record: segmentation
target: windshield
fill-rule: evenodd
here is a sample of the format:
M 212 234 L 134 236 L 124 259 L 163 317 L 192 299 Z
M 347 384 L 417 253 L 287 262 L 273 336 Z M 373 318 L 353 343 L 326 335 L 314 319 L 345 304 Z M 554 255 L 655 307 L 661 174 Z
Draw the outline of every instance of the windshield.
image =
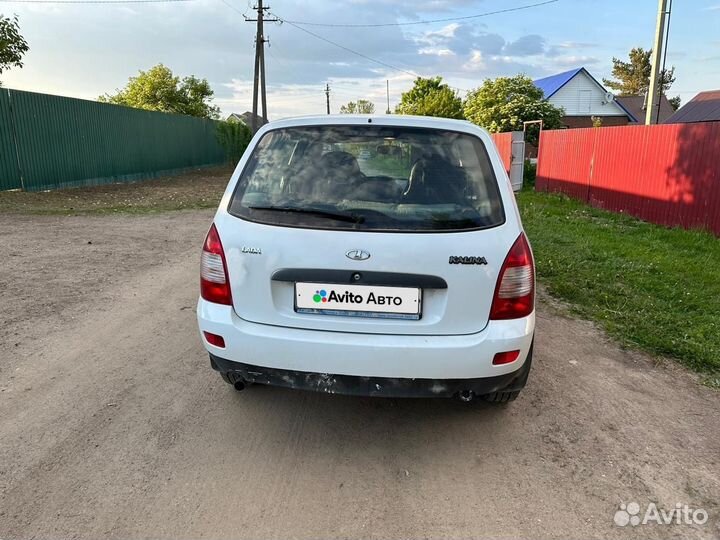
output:
M 268 132 L 256 146 L 241 176 L 228 210 L 231 214 L 254 221 L 278 225 L 333 229 L 413 231 L 462 230 L 492 227 L 504 223 L 504 215 L 496 179 L 485 148 L 480 138 L 462 133 L 418 128 L 359 126 L 319 126 L 279 129 Z

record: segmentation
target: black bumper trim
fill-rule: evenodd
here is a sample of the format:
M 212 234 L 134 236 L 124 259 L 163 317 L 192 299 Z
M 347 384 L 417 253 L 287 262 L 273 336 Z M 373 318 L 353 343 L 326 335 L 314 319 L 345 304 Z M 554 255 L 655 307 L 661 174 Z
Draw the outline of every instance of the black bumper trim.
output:
M 415 287 L 423 289 L 447 289 L 447 282 L 438 276 L 358 270 L 357 271 L 324 269 L 291 268 L 278 270 L 272 274 L 272 281 L 296 282 L 327 283 L 337 284 L 370 285 L 404 287 Z
M 226 373 L 233 382 L 238 380 L 274 386 L 336 394 L 388 397 L 452 397 L 461 392 L 470 391 L 478 395 L 490 394 L 495 392 L 519 390 L 524 387 L 531 367 L 532 346 L 525 362 L 519 369 L 514 372 L 493 377 L 468 379 L 443 379 L 370 377 L 296 371 L 257 366 L 226 360 L 210 353 L 211 368 L 222 373 Z

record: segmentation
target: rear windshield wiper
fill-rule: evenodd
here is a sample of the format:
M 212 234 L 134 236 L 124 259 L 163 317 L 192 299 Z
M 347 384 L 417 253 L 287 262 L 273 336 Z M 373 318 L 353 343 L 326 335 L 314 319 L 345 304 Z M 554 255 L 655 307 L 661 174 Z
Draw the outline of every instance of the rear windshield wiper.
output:
M 299 213 L 310 214 L 321 217 L 342 221 L 354 223 L 363 223 L 365 219 L 364 217 L 353 214 L 351 214 L 327 211 L 319 209 L 282 206 L 249 206 L 248 208 L 252 210 L 273 211 L 293 213 Z

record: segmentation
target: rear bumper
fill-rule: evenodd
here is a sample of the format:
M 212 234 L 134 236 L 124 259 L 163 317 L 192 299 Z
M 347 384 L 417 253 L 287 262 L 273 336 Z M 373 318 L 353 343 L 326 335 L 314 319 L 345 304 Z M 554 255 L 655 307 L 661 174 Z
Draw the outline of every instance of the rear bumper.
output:
M 324 331 L 282 327 L 249 322 L 237 316 L 231 307 L 211 303 L 201 299 L 198 304 L 197 313 L 199 330 L 223 336 L 226 346 L 222 348 L 211 345 L 202 337 L 206 349 L 213 356 L 237 363 L 292 372 L 343 375 L 371 378 L 444 380 L 494 378 L 514 373 L 521 368 L 529 353 L 533 337 L 535 318 L 534 312 L 526 318 L 504 321 L 491 321 L 482 332 L 465 335 L 393 335 Z M 492 365 L 494 354 L 513 350 L 521 351 L 516 361 L 504 365 Z
M 513 372 L 493 377 L 469 379 L 423 379 L 371 377 L 304 372 L 263 367 L 234 362 L 210 354 L 211 367 L 220 372 L 228 374 L 230 381 L 241 381 L 334 394 L 339 394 L 398 398 L 407 397 L 452 397 L 462 393 L 471 392 L 478 396 L 500 391 L 522 390 L 528 377 L 532 358 L 532 349 L 527 359 L 519 369 Z

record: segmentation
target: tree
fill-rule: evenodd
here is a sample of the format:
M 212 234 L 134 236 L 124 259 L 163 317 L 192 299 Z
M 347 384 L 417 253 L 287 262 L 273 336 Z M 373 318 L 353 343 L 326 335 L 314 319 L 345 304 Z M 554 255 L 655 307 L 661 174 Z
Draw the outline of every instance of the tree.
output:
M 130 78 L 125 88 L 112 95 L 107 94 L 98 98 L 99 101 L 123 105 L 148 110 L 167 112 L 214 119 L 219 117 L 219 108 L 210 104 L 214 93 L 206 79 L 199 79 L 194 76 L 185 77 L 181 80 L 179 76 L 174 76 L 171 70 L 162 64 L 158 64 L 147 71 L 139 71 L 138 75 Z
M 608 79 L 603 79 L 603 83 L 621 96 L 634 95 L 642 95 L 649 89 L 650 83 L 652 49 L 645 50 L 638 46 L 629 52 L 629 62 L 613 57 L 612 76 L 618 80 Z M 662 70 L 660 76 L 662 93 L 666 96 L 675 79 L 674 73 L 675 67 L 668 69 Z M 676 110 L 681 102 L 678 96 L 668 100 Z
M 235 164 L 240 160 L 252 137 L 251 129 L 242 122 L 234 120 L 232 121 L 223 121 L 217 123 L 217 137 L 219 142 L 226 152 L 226 156 L 229 163 Z
M 373 114 L 375 111 L 375 106 L 371 101 L 360 99 L 356 102 L 351 101 L 344 105 L 340 106 L 340 114 Z
M 19 32 L 19 27 L 17 14 L 11 18 L 0 15 L 0 73 L 13 67 L 23 67 L 22 58 L 29 49 L 27 42 Z
M 463 119 L 463 110 L 462 101 L 455 91 L 442 81 L 442 77 L 426 78 L 418 77 L 415 81 L 412 89 L 402 94 L 400 103 L 396 106 L 395 114 L 417 115 Z
M 481 86 L 471 91 L 466 98 L 464 105 L 464 114 L 468 120 L 492 132 L 503 132 L 517 130 L 523 130 L 523 121 L 543 120 L 543 128 L 548 129 L 555 129 L 562 126 L 561 119 L 564 115 L 564 110 L 553 105 L 544 99 L 543 91 L 536 86 L 530 78 L 524 75 L 518 75 L 513 77 L 499 77 L 495 79 L 486 79 Z

